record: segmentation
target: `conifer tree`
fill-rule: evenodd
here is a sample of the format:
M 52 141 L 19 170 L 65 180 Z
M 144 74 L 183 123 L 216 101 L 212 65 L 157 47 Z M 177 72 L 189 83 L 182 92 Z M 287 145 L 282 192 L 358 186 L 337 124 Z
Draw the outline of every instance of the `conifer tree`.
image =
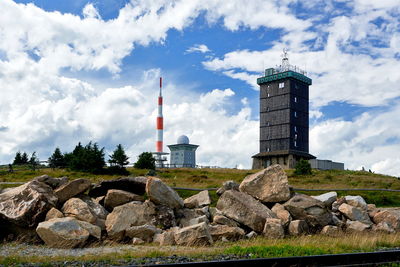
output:
M 62 154 L 60 149 L 57 147 L 52 155 L 48 159 L 49 166 L 54 169 L 55 168 L 62 168 L 66 166 L 64 155 Z
M 128 158 L 129 159 L 125 153 L 124 149 L 121 144 L 119 144 L 110 157 L 109 164 L 110 162 L 111 166 L 117 166 L 121 168 L 124 168 L 125 165 L 129 164 Z

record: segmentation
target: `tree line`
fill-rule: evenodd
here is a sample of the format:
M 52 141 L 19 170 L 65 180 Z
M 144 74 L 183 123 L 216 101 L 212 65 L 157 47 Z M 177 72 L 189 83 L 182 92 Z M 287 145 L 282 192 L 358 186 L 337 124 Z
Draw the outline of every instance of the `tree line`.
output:
M 64 168 L 75 171 L 89 172 L 96 174 L 115 174 L 128 175 L 129 173 L 126 168 L 129 163 L 129 158 L 126 154 L 122 145 L 118 144 L 114 151 L 109 157 L 108 161 L 109 165 L 106 164 L 104 147 L 100 148 L 97 143 L 90 142 L 84 146 L 79 142 L 72 152 L 62 153 L 59 147 L 55 148 L 54 152 L 48 159 L 48 165 L 52 168 Z M 139 155 L 138 159 L 134 164 L 134 168 L 155 170 L 155 160 L 150 152 L 144 152 Z M 21 165 L 26 164 L 38 166 L 40 161 L 34 152 L 29 160 L 27 153 L 18 151 L 15 156 L 13 163 L 13 165 Z

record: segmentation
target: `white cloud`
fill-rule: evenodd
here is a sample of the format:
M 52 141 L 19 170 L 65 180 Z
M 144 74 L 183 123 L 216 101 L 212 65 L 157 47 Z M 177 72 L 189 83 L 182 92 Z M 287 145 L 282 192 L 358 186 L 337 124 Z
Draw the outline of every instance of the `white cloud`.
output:
M 101 19 L 101 17 L 98 11 L 94 6 L 92 3 L 87 3 L 89 4 L 86 4 L 82 12 L 84 17 L 86 18 L 90 18 Z
M 210 49 L 204 44 L 197 44 L 191 47 L 186 50 L 186 53 L 192 53 L 196 52 L 205 53 L 210 52 Z
M 400 103 L 396 102 L 391 109 L 384 111 L 366 112 L 353 120 L 355 121 L 347 121 L 340 119 L 329 120 L 316 124 L 310 131 L 310 152 L 321 158 L 331 159 L 345 163 L 345 167 L 351 169 L 360 169 L 363 167 L 377 172 L 399 176 L 397 161 L 400 148 L 400 131 L 397 126 L 400 122 Z

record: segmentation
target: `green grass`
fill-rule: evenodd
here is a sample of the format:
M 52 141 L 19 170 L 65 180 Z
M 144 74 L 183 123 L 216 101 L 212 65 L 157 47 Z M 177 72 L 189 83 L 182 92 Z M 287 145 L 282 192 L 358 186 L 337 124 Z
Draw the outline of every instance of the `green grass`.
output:
M 280 257 L 303 256 L 319 255 L 328 254 L 332 253 L 328 250 L 315 247 L 310 247 L 296 246 L 284 244 L 283 245 L 269 246 L 252 246 L 248 247 L 234 246 L 229 248 L 224 251 L 227 254 L 232 254 L 244 256 L 249 254 L 251 258 L 263 258 Z

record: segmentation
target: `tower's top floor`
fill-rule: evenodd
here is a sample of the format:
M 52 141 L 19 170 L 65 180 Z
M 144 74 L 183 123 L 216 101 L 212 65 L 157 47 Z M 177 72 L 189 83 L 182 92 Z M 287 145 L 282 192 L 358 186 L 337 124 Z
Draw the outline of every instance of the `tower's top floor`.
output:
M 260 84 L 268 83 L 270 82 L 288 78 L 293 78 L 310 85 L 312 84 L 312 80 L 306 76 L 306 73 L 302 71 L 295 66 L 290 66 L 284 69 L 274 68 L 269 68 L 265 70 L 265 76 L 257 79 L 257 84 L 262 85 Z
M 288 54 L 286 49 L 284 49 L 283 52 L 281 65 L 280 65 L 275 68 L 269 68 L 265 70 L 264 77 L 261 77 L 257 79 L 257 84 L 261 85 L 262 84 L 288 78 L 293 78 L 310 85 L 312 84 L 312 80 L 306 76 L 308 74 L 303 70 L 302 70 L 296 66 L 292 65 L 289 64 Z

